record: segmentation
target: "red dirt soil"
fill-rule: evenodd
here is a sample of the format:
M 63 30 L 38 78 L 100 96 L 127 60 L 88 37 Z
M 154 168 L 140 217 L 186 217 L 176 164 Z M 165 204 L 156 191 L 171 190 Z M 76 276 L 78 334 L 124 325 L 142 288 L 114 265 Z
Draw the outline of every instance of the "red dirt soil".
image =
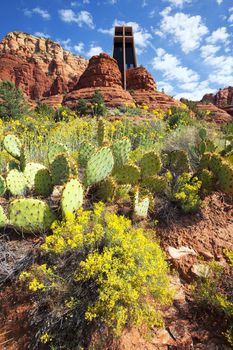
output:
M 166 330 L 153 334 L 152 340 L 147 341 L 134 329 L 125 331 L 120 340 L 119 350 L 129 350 L 133 349 L 142 350 L 210 350 L 231 349 L 225 344 L 224 339 L 220 334 L 216 334 L 217 324 L 220 320 L 213 320 L 207 315 L 203 315 L 201 321 L 195 314 L 190 306 L 190 295 L 187 282 L 193 281 L 193 277 L 191 269 L 193 265 L 197 260 L 197 257 L 189 256 L 177 261 L 171 260 L 172 265 L 179 273 L 182 280 L 182 284 L 177 276 L 175 284 L 178 289 L 178 293 L 173 305 L 165 311 Z M 225 248 L 233 250 L 233 206 L 229 199 L 220 193 L 215 193 L 205 198 L 201 212 L 196 214 L 183 216 L 177 216 L 173 221 L 172 225 L 164 226 L 160 224 L 157 230 L 157 234 L 160 238 L 162 247 L 167 251 L 168 246 L 172 246 L 178 248 L 182 246 L 186 246 L 195 250 L 195 252 L 205 260 L 214 259 L 224 263 L 224 255 L 223 251 Z M 31 301 L 20 292 L 14 284 L 5 287 L 0 293 L 0 350 L 23 350 L 27 349 L 28 337 L 29 330 L 27 328 L 28 324 L 29 312 L 32 305 Z M 110 346 L 109 350 L 114 349 Z

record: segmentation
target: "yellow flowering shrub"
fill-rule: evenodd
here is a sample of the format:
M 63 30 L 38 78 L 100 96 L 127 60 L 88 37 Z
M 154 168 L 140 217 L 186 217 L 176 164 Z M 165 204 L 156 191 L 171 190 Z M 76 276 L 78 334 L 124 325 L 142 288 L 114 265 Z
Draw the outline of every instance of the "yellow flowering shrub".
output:
M 20 279 L 27 282 L 29 290 L 37 292 L 39 302 L 43 299 L 43 305 L 47 299 L 48 314 L 43 316 L 44 320 L 49 318 L 47 330 L 41 325 L 44 335 L 45 331 L 53 338 L 53 342 L 61 344 L 72 336 L 75 323 L 79 317 L 80 329 L 76 332 L 81 334 L 75 341 L 75 349 L 79 346 L 83 346 L 83 335 L 81 328 L 94 327 L 101 324 L 109 329 L 110 333 L 119 336 L 124 327 L 132 325 L 136 326 L 145 325 L 150 327 L 163 325 L 163 318 L 160 310 L 162 305 L 166 305 L 171 302 L 172 294 L 169 290 L 168 267 L 163 253 L 158 243 L 151 238 L 155 233 L 133 227 L 131 221 L 126 218 L 107 211 L 102 203 L 97 203 L 92 211 L 80 210 L 76 215 L 67 214 L 65 221 L 53 223 L 52 234 L 46 237 L 41 247 L 44 258 L 51 262 L 49 267 L 45 264 L 35 266 L 28 272 L 21 273 Z M 62 325 L 62 330 L 57 330 L 57 322 L 58 318 Z M 69 342 L 69 350 L 73 348 Z M 38 306 L 37 310 L 42 310 Z

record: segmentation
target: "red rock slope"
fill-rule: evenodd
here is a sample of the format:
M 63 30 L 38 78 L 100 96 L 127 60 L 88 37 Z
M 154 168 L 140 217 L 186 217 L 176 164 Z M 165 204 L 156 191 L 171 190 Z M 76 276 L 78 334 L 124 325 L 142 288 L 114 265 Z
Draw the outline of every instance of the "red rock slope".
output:
M 233 87 L 226 87 L 228 88 L 221 89 L 215 94 L 207 94 L 203 97 L 201 102 L 207 102 L 211 103 L 220 108 L 224 110 L 233 116 Z

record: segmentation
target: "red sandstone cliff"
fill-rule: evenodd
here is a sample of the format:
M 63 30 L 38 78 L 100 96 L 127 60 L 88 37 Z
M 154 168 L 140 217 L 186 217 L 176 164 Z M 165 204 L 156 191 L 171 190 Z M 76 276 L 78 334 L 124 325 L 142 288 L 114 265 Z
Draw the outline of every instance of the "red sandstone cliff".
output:
M 80 76 L 87 66 L 88 61 L 81 57 L 76 56 L 69 52 L 62 49 L 60 45 L 48 39 L 34 36 L 19 32 L 10 32 L 0 43 L 0 80 L 9 80 L 15 83 L 17 87 L 20 87 L 25 94 L 32 100 L 38 100 L 43 97 L 47 97 L 52 95 L 63 94 L 71 89 L 77 82 Z
M 207 94 L 202 98 L 201 102 L 207 103 L 207 102 L 211 103 L 220 108 L 224 110 L 233 116 L 233 87 L 226 87 L 228 88 L 221 89 L 215 94 Z

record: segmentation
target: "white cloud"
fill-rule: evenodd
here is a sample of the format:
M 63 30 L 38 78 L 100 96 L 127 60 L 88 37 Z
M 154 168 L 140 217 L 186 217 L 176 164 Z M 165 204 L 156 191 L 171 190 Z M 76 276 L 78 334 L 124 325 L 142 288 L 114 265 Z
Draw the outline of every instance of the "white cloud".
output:
M 72 51 L 73 47 L 71 43 L 72 43 L 71 39 L 69 38 L 65 39 L 57 39 L 57 41 L 64 49 L 68 51 Z
M 34 35 L 39 37 L 50 38 L 50 35 L 46 34 L 47 33 L 39 32 L 40 31 L 36 32 L 35 31 Z
M 88 26 L 89 28 L 94 29 L 95 26 L 94 25 L 92 16 L 90 12 L 86 11 L 80 11 L 80 12 L 76 14 L 72 9 L 60 9 L 59 12 L 61 20 L 67 23 L 71 23 L 72 22 L 77 23 L 79 27 L 82 27 L 84 25 Z
M 212 34 L 208 37 L 206 39 L 207 43 L 214 44 L 218 42 L 223 42 L 228 45 L 230 36 L 227 32 L 227 28 L 225 27 L 221 27 L 216 30 L 212 32 Z
M 213 55 L 220 50 L 220 47 L 219 46 L 209 45 L 206 45 L 202 46 L 200 50 L 201 50 L 201 56 L 202 58 L 206 58 Z
M 233 22 L 233 15 L 232 13 L 228 19 L 229 22 Z
M 157 84 L 158 89 L 161 90 L 163 89 L 166 94 L 171 95 L 174 91 L 174 90 L 173 86 L 169 83 L 165 81 L 158 81 Z
M 97 55 L 98 55 L 103 52 L 103 51 L 102 47 L 98 46 L 91 46 L 91 47 L 87 53 L 86 54 L 87 57 L 91 57 Z
M 40 16 L 44 19 L 48 20 L 52 17 L 51 16 L 47 10 L 44 10 L 39 7 L 36 7 L 30 10 L 28 9 L 24 9 L 23 11 L 25 15 L 30 17 L 31 16 L 34 14 L 38 14 Z
M 75 45 L 74 46 L 73 48 L 76 53 L 79 54 L 83 53 L 84 51 L 84 44 L 85 43 L 81 42 Z
M 169 15 L 169 7 L 166 11 L 162 11 L 161 14 L 163 18 L 159 27 L 159 30 L 154 30 L 154 33 L 163 37 L 170 36 L 174 43 L 179 43 L 182 49 L 186 54 L 198 48 L 203 38 L 208 32 L 208 28 L 203 24 L 201 16 L 197 15 L 198 16 L 191 16 L 181 12 L 179 12 L 174 15 Z
M 204 61 L 204 63 L 212 70 L 208 78 L 209 82 L 218 84 L 218 86 L 232 86 L 233 84 L 233 56 L 229 56 L 225 55 L 215 56 L 214 55 L 207 57 Z
M 182 6 L 186 3 L 190 3 L 193 1 L 191 0 L 167 0 L 171 3 L 170 4 L 176 7 L 184 7 Z
M 112 27 L 108 29 L 101 29 L 103 28 L 98 29 L 98 31 L 104 34 L 113 35 L 114 31 L 114 27 L 120 25 L 118 26 L 124 25 L 133 27 L 134 36 L 135 44 L 137 48 L 137 54 L 139 54 L 143 52 L 147 47 L 151 45 L 150 40 L 152 39 L 152 35 L 145 29 L 140 26 L 137 22 L 126 22 L 115 20 Z
M 204 89 L 199 88 L 196 90 L 189 92 L 184 92 L 176 94 L 175 97 L 178 101 L 179 100 L 182 98 L 184 98 L 195 101 L 200 101 L 203 97 L 205 94 L 210 93 L 215 93 L 216 91 L 216 89 L 213 89 L 209 87 L 207 88 L 202 88 Z
M 182 66 L 181 63 L 179 59 L 173 55 L 168 53 L 163 49 L 159 47 L 156 51 L 156 55 L 153 60 L 152 63 L 154 69 L 162 72 L 165 79 L 170 81 L 174 80 L 178 82 L 183 84 L 185 83 L 198 82 L 199 80 L 199 75 L 191 69 Z
M 217 4 L 220 5 L 222 4 L 223 0 L 216 0 Z

